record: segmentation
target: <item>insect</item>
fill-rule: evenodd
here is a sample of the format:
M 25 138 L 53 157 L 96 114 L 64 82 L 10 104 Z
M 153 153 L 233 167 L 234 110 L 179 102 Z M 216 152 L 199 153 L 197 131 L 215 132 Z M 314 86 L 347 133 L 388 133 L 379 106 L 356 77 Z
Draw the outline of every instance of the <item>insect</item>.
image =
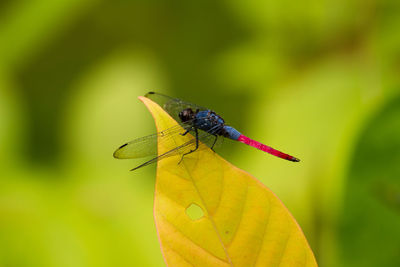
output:
M 226 124 L 223 118 L 211 110 L 200 106 L 161 94 L 153 92 L 149 92 L 145 96 L 155 101 L 177 121 L 180 122 L 179 125 L 169 128 L 157 133 L 136 139 L 121 146 L 114 152 L 113 157 L 120 159 L 127 159 L 140 158 L 148 156 L 154 156 L 150 160 L 132 169 L 132 171 L 156 162 L 162 159 L 175 155 L 181 155 L 180 163 L 185 156 L 205 147 L 214 148 L 218 141 L 224 138 L 228 138 L 251 146 L 280 158 L 294 162 L 301 161 L 297 158 L 279 151 L 245 136 L 234 128 Z M 157 140 L 160 142 L 165 142 L 177 135 L 187 135 L 189 132 L 193 134 L 194 138 L 160 155 L 156 156 Z M 200 145 L 200 142 L 206 145 Z

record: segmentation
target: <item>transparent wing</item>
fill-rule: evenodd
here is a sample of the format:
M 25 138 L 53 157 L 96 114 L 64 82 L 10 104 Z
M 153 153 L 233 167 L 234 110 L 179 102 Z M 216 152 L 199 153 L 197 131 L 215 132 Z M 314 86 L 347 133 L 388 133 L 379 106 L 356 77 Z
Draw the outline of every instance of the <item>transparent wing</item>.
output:
M 186 130 L 192 127 L 188 124 L 181 124 L 167 129 L 154 134 L 138 138 L 122 145 L 114 152 L 113 157 L 120 159 L 131 159 L 157 155 L 157 142 L 158 138 L 164 142 L 171 138 L 177 134 L 183 134 Z
M 181 111 L 187 108 L 191 108 L 193 111 L 200 110 L 208 110 L 207 108 L 203 107 L 197 105 L 192 103 L 186 102 L 177 98 L 169 97 L 169 96 L 153 92 L 149 92 L 144 96 L 152 100 L 157 103 L 166 111 L 179 123 L 180 119 L 178 115 Z
M 223 142 L 223 138 L 212 135 L 207 132 L 200 131 L 198 137 L 200 142 L 198 148 L 196 149 L 196 137 L 192 138 L 188 141 L 178 146 L 173 149 L 166 152 L 165 153 L 153 158 L 146 162 L 130 170 L 132 171 L 151 164 L 158 162 L 158 161 L 171 156 L 180 155 L 183 157 L 186 154 L 196 150 L 202 150 L 206 148 L 218 146 Z
M 187 130 L 192 131 L 190 123 L 188 124 L 183 124 L 177 125 L 157 133 L 139 138 L 136 139 L 122 145 L 114 152 L 113 157 L 120 159 L 132 159 L 145 157 L 150 156 L 157 156 L 157 144 L 158 138 L 162 143 L 167 142 L 177 134 L 183 134 Z M 199 140 L 205 144 L 210 147 L 214 146 L 218 146 L 222 141 L 223 138 L 218 138 L 222 140 L 214 144 L 209 142 L 209 136 L 214 136 L 206 132 L 199 130 Z M 192 142 L 196 140 L 193 138 Z M 187 142 L 186 146 L 190 144 Z

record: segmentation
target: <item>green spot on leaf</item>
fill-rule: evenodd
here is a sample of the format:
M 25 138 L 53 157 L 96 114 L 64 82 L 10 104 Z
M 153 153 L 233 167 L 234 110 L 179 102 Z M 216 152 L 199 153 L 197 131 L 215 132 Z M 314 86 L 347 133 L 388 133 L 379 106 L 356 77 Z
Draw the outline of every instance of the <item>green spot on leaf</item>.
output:
M 204 215 L 204 213 L 201 207 L 198 205 L 194 203 L 190 204 L 186 209 L 186 213 L 192 221 L 193 220 L 197 220 L 203 217 Z

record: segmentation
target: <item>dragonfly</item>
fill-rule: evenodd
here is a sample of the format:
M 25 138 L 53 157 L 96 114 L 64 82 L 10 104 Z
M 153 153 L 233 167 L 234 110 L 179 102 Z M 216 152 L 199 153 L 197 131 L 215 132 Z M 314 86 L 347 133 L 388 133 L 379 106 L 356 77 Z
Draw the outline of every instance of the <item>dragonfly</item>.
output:
M 113 157 L 120 159 L 133 159 L 151 156 L 153 158 L 130 170 L 133 171 L 159 161 L 159 160 L 176 155 L 181 155 L 181 159 L 177 164 L 181 163 L 184 157 L 200 149 L 211 148 L 214 152 L 214 147 L 221 143 L 221 139 L 228 138 L 245 144 L 285 160 L 296 162 L 300 161 L 298 158 L 282 152 L 252 139 L 242 134 L 237 130 L 231 126 L 227 125 L 222 117 L 210 109 L 205 108 L 185 101 L 162 94 L 154 92 L 149 92 L 144 96 L 156 102 L 170 115 L 178 122 L 178 125 L 172 127 L 151 135 L 138 138 L 122 145 L 114 152 Z M 186 142 L 177 146 L 161 155 L 157 155 L 157 142 L 167 142 L 179 135 L 185 136 L 188 132 L 192 134 L 193 138 Z

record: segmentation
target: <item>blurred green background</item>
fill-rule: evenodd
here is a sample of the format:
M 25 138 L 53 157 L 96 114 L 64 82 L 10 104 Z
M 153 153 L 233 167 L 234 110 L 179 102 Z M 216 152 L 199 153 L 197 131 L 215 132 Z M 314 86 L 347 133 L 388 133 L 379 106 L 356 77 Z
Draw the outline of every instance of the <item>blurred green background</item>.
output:
M 155 166 L 129 172 L 140 160 L 119 161 L 112 158 L 113 151 L 124 142 L 154 132 L 154 123 L 149 113 L 136 97 L 151 90 L 160 92 L 212 108 L 244 134 L 300 158 L 302 162 L 295 164 L 275 158 L 249 147 L 227 140 L 219 152 L 231 162 L 254 175 L 275 192 L 298 220 L 321 266 L 400 266 L 400 4 L 399 0 L 257 1 L 155 1 L 46 0 L 16 1 L 2 0 L 0 4 L 0 266 L 164 266 L 152 217 Z

